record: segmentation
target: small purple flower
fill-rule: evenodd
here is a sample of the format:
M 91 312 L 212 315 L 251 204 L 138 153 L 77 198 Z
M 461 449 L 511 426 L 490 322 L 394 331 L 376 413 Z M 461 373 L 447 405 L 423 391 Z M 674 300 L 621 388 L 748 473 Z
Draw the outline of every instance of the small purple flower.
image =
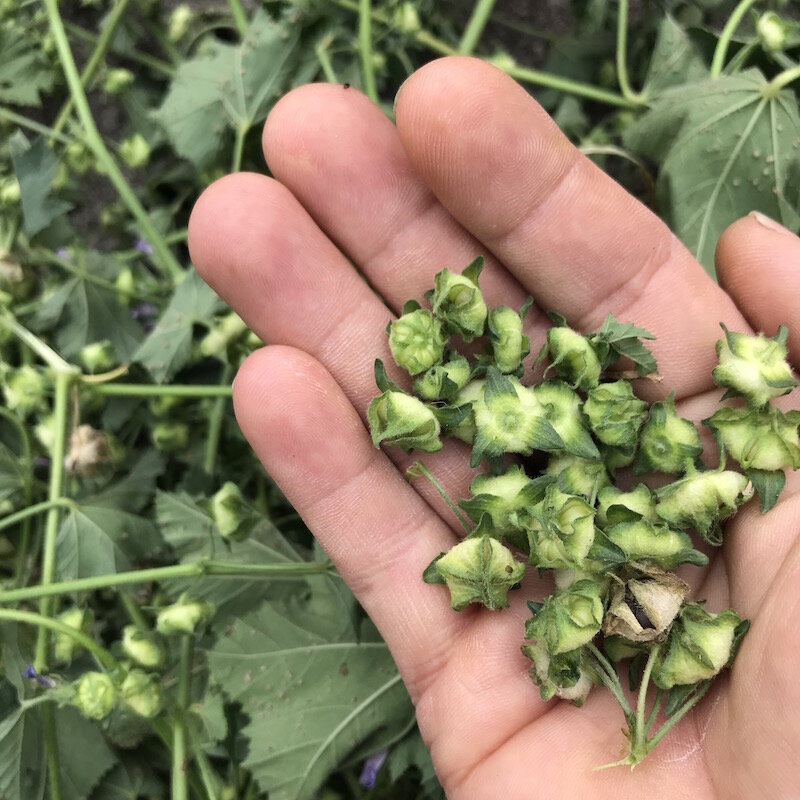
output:
M 140 252 L 144 254 L 151 254 L 155 251 L 151 243 L 145 239 L 139 238 L 135 244 L 135 249 Z
M 41 686 L 48 689 L 56 687 L 56 683 L 51 678 L 38 674 L 32 664 L 29 664 L 23 674 L 23 677 L 34 680 Z
M 56 254 L 60 259 L 67 261 L 72 261 L 71 256 L 69 252 L 66 248 L 62 247 L 57 249 Z
M 153 305 L 147 302 L 141 302 L 132 307 L 130 312 L 133 319 L 138 320 L 146 321 L 156 316 L 159 310 Z
M 51 463 L 49 458 L 40 456 L 34 460 L 34 467 L 41 469 L 48 469 Z
M 377 776 L 388 754 L 388 749 L 383 749 L 370 756 L 365 762 L 359 780 L 360 785 L 367 789 L 373 789 L 377 780 Z

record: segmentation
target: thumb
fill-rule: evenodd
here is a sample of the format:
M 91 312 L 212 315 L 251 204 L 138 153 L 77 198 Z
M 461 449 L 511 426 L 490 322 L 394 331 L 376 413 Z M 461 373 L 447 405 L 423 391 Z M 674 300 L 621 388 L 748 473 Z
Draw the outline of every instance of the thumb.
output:
M 753 328 L 772 335 L 781 323 L 789 327 L 788 351 L 790 360 L 797 370 L 800 366 L 800 238 L 773 220 L 758 212 L 753 212 L 746 217 L 739 219 L 726 229 L 719 240 L 716 252 L 717 273 L 720 283 L 734 301 Z

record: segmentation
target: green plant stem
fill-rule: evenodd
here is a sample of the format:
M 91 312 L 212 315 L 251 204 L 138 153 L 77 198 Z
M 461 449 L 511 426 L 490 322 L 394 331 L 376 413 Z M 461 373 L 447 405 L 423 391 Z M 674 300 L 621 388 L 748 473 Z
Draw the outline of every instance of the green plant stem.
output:
M 647 752 L 651 751 L 666 734 L 673 727 L 703 698 L 710 688 L 712 681 L 709 680 L 702 684 L 695 694 L 674 714 L 668 720 L 647 742 Z
M 634 102 L 623 96 L 592 85 L 572 80 L 546 72 L 532 69 L 522 66 L 512 66 L 503 69 L 507 74 L 519 81 L 554 89 L 609 105 L 624 108 L 640 108 L 643 102 Z M 412 38 L 419 44 L 441 55 L 457 55 L 457 50 L 428 31 L 422 29 L 412 34 Z M 331 0 L 338 6 L 350 11 L 359 11 L 359 5 L 353 0 Z M 371 16 L 374 21 L 391 27 L 391 21 L 386 15 L 373 11 Z
M 184 243 L 188 238 L 188 229 L 184 228 L 169 233 L 164 236 L 164 240 L 170 245 Z M 133 261 L 142 257 L 142 252 L 135 248 L 126 250 L 115 253 L 115 259 L 122 261 Z
M 616 59 L 617 77 L 622 94 L 628 100 L 637 105 L 645 105 L 647 101 L 644 95 L 633 90 L 630 84 L 627 67 L 627 41 L 628 19 L 628 0 L 619 0 L 617 24 Z
M 40 584 L 43 588 L 52 583 L 55 575 L 55 547 L 60 517 L 59 511 L 62 506 L 61 500 L 64 472 L 64 462 L 68 417 L 69 395 L 73 377 L 71 372 L 56 372 L 55 379 L 54 428 L 54 438 L 50 455 L 51 459 L 48 498 L 50 505 L 46 517 Z M 35 659 L 35 667 L 39 672 L 47 670 L 49 638 L 46 628 L 40 628 L 38 634 Z M 54 608 L 53 597 L 43 597 L 40 604 L 40 614 L 45 617 L 52 616 Z
M 235 173 L 241 170 L 241 166 L 242 162 L 245 139 L 250 127 L 249 122 L 242 121 L 237 128 L 235 136 L 234 147 L 232 161 L 231 172 Z
M 8 609 L 0 608 L 0 620 L 6 620 L 35 626 L 40 630 L 44 629 L 68 636 L 85 649 L 91 654 L 101 669 L 112 672 L 118 670 L 120 665 L 113 656 L 90 636 L 83 632 L 52 618 L 33 612 L 14 609 Z M 37 671 L 44 674 L 46 670 L 34 665 Z
M 637 701 L 635 730 L 631 732 L 631 756 L 635 763 L 644 758 L 647 752 L 646 744 L 647 722 L 645 714 L 647 693 L 653 668 L 660 649 L 659 644 L 650 650 L 640 683 Z
M 66 508 L 70 509 L 75 508 L 75 504 L 71 499 L 59 497 L 54 499 L 41 502 L 4 517 L 0 518 L 0 530 L 16 525 L 18 523 L 45 511 L 55 508 Z
M 241 38 L 244 39 L 248 31 L 248 23 L 246 14 L 240 0 L 229 0 L 230 11 Z
M 474 527 L 467 518 L 450 497 L 440 482 L 428 469 L 422 461 L 416 461 L 406 472 L 406 477 L 414 477 L 415 472 L 420 474 L 430 482 L 443 499 L 464 528 L 468 535 L 473 532 Z
M 202 743 L 191 725 L 187 727 L 187 732 L 195 761 L 196 761 L 205 793 L 206 800 L 218 800 L 218 780 L 205 754 L 202 749 Z
M 116 52 L 112 47 L 112 51 L 121 57 L 137 63 L 150 69 L 166 78 L 170 78 L 174 76 L 175 70 L 170 64 L 149 54 L 143 53 L 133 49 L 129 49 L 123 52 Z M 72 22 L 65 21 L 64 24 L 65 29 L 76 38 L 81 40 L 89 44 L 96 46 L 99 36 L 91 32 Z
M 600 667 L 600 677 L 604 684 L 611 692 L 621 707 L 626 718 L 629 721 L 633 719 L 633 713 L 627 701 L 615 670 L 608 660 L 598 648 L 591 642 L 586 646 L 598 662 Z
M 210 415 L 204 457 L 204 471 L 209 475 L 213 476 L 217 457 L 224 414 L 229 398 L 220 395 L 215 401 Z M 233 370 L 231 364 L 225 364 L 220 379 L 221 386 L 228 386 Z
M 52 706 L 48 704 L 41 709 L 42 736 L 45 746 L 47 775 L 50 800 L 61 800 L 62 796 L 60 785 L 60 767 L 54 715 Z
M 322 39 L 315 47 L 315 53 L 320 64 L 324 76 L 327 82 L 335 84 L 340 82 L 336 74 L 328 53 L 328 48 L 332 39 L 328 36 Z
M 371 6 L 371 0 L 359 0 L 358 5 L 359 20 L 358 31 L 358 40 L 365 94 L 375 103 L 380 102 L 377 93 L 372 54 L 372 44 L 371 23 L 372 19 Z
M 800 65 L 798 65 L 778 74 L 762 89 L 762 96 L 769 98 L 776 96 L 782 89 L 800 77 Z
M 6 327 L 10 331 L 57 373 L 73 374 L 78 372 L 77 368 L 67 362 L 47 344 L 26 328 L 18 323 L 14 317 L 6 314 L 0 314 L 0 326 Z
M 88 87 L 107 51 L 118 26 L 124 15 L 130 0 L 118 0 L 109 14 L 106 22 L 96 42 L 93 50 L 80 76 L 81 83 L 84 88 Z M 73 98 L 71 94 L 66 100 L 59 113 L 53 126 L 54 131 L 58 133 L 62 130 L 73 108 Z
M 178 281 L 185 272 L 170 250 L 163 237 L 136 196 L 104 142 L 97 128 L 78 73 L 59 11 L 57 0 L 43 0 L 66 80 L 88 145 L 101 165 L 123 201 L 154 249 L 157 262 L 165 274 Z
M 202 559 L 189 563 L 123 572 L 28 587 L 0 592 L 0 604 L 9 604 L 74 593 L 94 591 L 116 587 L 192 577 L 198 578 L 210 575 L 234 579 L 260 577 L 272 580 L 292 580 L 300 576 L 319 574 L 336 574 L 331 562 L 241 563 Z
M 32 453 L 29 434 L 26 427 L 15 413 L 4 406 L 0 405 L 0 418 L 4 419 L 17 430 L 20 440 L 20 456 L 24 464 L 28 466 L 32 465 Z
M 193 398 L 222 397 L 227 398 L 232 396 L 232 386 L 214 385 L 160 385 L 140 384 L 108 383 L 94 385 L 93 390 L 98 393 L 106 396 L 129 397 L 156 397 L 169 396 Z
M 142 629 L 146 629 L 149 627 L 146 618 L 137 604 L 128 594 L 121 592 L 119 598 L 128 616 L 133 624 Z
M 758 50 L 759 46 L 758 40 L 754 40 L 749 42 L 739 49 L 724 68 L 724 74 L 733 74 L 739 72 L 751 55 Z
M 757 0 L 740 0 L 722 30 L 719 37 L 713 56 L 710 71 L 711 78 L 719 77 L 723 69 L 729 45 L 733 36 L 741 21 L 749 9 Z
M 471 54 L 477 45 L 494 8 L 495 0 L 477 0 L 474 6 L 469 20 L 464 30 L 457 49 L 460 54 L 467 55 Z
M 11 123 L 28 129 L 43 136 L 56 140 L 65 145 L 72 143 L 73 138 L 60 133 L 49 127 L 29 118 L 4 107 L 0 107 L 0 119 L 4 119 Z
M 188 712 L 193 642 L 193 634 L 184 634 L 180 646 L 179 679 L 177 695 L 177 707 L 173 725 L 172 784 L 171 800 L 188 800 L 186 733 L 186 716 Z
M 657 717 L 661 703 L 663 692 L 661 689 L 657 689 L 652 708 L 645 723 L 645 734 L 648 734 L 654 723 Z

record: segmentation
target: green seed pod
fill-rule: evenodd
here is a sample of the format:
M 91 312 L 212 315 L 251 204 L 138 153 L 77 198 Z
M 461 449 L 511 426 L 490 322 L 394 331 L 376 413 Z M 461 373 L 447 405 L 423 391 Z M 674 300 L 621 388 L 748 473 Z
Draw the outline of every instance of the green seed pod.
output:
M 723 325 L 725 337 L 717 342 L 716 347 L 719 364 L 711 373 L 718 386 L 729 388 L 727 395 L 743 395 L 751 405 L 760 407 L 766 405 L 770 399 L 789 393 L 798 384 L 787 361 L 787 345 L 788 331 L 785 326 L 780 326 L 775 336 L 769 338 L 760 333 L 754 336 L 730 331 Z
M 189 600 L 185 595 L 180 598 L 178 602 L 162 609 L 157 616 L 156 626 L 159 633 L 167 635 L 174 633 L 193 633 L 198 627 L 212 618 L 216 610 L 213 604 L 198 600 Z
M 389 389 L 371 401 L 367 411 L 367 416 L 374 446 L 378 448 L 382 442 L 400 447 L 407 452 L 417 449 L 427 452 L 436 452 L 443 447 L 439 436 L 441 429 L 440 423 L 432 410 L 418 399 L 398 390 Z
M 95 720 L 100 720 L 106 717 L 113 709 L 116 703 L 116 690 L 112 679 L 106 674 L 99 672 L 85 672 L 75 684 L 75 694 L 73 698 L 73 703 L 84 717 Z
M 15 369 L 9 369 L 5 377 L 3 389 L 8 408 L 25 416 L 33 412 L 44 408 L 45 402 L 46 385 L 44 375 L 32 366 L 27 364 Z
M 139 716 L 149 719 L 156 717 L 163 708 L 163 698 L 159 682 L 156 677 L 138 669 L 132 669 L 127 674 L 120 687 L 120 696 L 126 706 Z
M 469 381 L 471 370 L 468 360 L 463 356 L 456 354 L 451 354 L 443 364 L 431 367 L 422 375 L 414 381 L 413 390 L 416 395 L 425 401 L 432 402 L 439 400 L 450 401 L 454 399 Z
M 597 386 L 601 372 L 601 363 L 592 345 L 587 338 L 565 325 L 549 328 L 547 335 L 547 345 L 552 366 L 556 370 L 557 374 L 573 387 L 585 391 Z
M 476 402 L 483 402 L 485 379 L 475 379 L 468 382 L 452 401 L 452 407 L 460 407 L 469 406 L 470 410 L 466 417 L 460 424 L 449 431 L 450 435 L 471 445 L 474 440 L 476 432 L 474 418 L 473 407 Z
M 191 8 L 188 4 L 181 4 L 174 9 L 169 17 L 167 30 L 167 34 L 170 41 L 177 42 L 185 35 L 194 19 L 195 15 Z
M 18 180 L 15 176 L 10 176 L 0 181 L 0 205 L 6 207 L 15 206 L 20 202 L 21 196 L 21 192 Z
M 448 338 L 440 322 L 428 310 L 420 308 L 415 303 L 405 305 L 412 310 L 405 311 L 398 319 L 389 323 L 386 330 L 389 338 L 389 345 L 395 362 L 413 376 L 424 372 L 441 361 Z
M 523 322 L 525 315 L 532 304 L 533 300 L 529 298 L 518 313 L 508 306 L 502 306 L 492 310 L 488 316 L 488 333 L 492 346 L 495 365 L 500 372 L 505 374 L 517 372 L 520 368 L 523 360 L 530 351 L 530 338 L 523 333 Z
M 553 656 L 575 650 L 590 642 L 600 630 L 603 622 L 604 608 L 600 588 L 593 580 L 579 580 L 564 591 L 557 593 L 546 598 L 541 608 L 526 622 L 525 637 L 543 643 L 549 655 Z
M 114 348 L 109 339 L 85 345 L 79 352 L 79 359 L 90 373 L 104 372 L 110 370 L 113 366 L 115 362 L 115 353 Z
M 770 471 L 790 467 L 794 469 L 800 468 L 800 439 L 797 434 L 800 423 L 800 411 L 794 410 L 784 413 L 770 407 L 761 409 L 722 407 L 706 423 L 717 432 L 728 453 L 746 470 L 752 469 Z
M 153 427 L 151 431 L 152 440 L 157 450 L 167 453 L 174 453 L 186 449 L 189 441 L 189 427 L 186 423 L 175 421 L 159 421 Z
M 129 625 L 124 628 L 121 642 L 123 650 L 128 657 L 141 666 L 148 668 L 157 668 L 163 665 L 165 660 L 165 649 L 159 636 L 154 632 L 141 629 L 134 625 Z
M 762 47 L 769 52 L 777 52 L 783 50 L 790 41 L 794 26 L 780 17 L 773 11 L 767 11 L 758 18 L 756 25 L 756 31 Z
M 660 639 L 672 624 L 688 594 L 689 588 L 687 584 L 672 574 L 655 567 L 638 564 L 624 567 L 618 581 L 612 582 L 610 602 L 603 623 L 603 633 L 607 636 L 618 636 L 629 642 L 646 643 Z
M 484 259 L 480 256 L 459 275 L 445 269 L 436 274 L 431 299 L 434 315 L 443 322 L 448 330 L 459 335 L 467 342 L 483 334 L 488 313 L 487 307 L 478 285 L 478 278 L 483 267 Z
M 121 160 L 129 167 L 133 169 L 142 167 L 148 163 L 150 156 L 150 147 L 147 141 L 141 133 L 136 132 L 132 135 L 124 139 L 120 144 L 118 150 Z
M 459 612 L 472 602 L 480 603 L 493 611 L 508 606 L 507 594 L 509 589 L 518 584 L 524 575 L 526 565 L 515 560 L 510 550 L 489 535 L 466 538 L 435 562 L 436 569 L 450 591 L 452 608 Z
M 582 496 L 593 504 L 600 489 L 611 484 L 611 480 L 603 462 L 599 460 L 582 458 L 572 455 L 557 454 L 550 457 L 544 473 L 556 478 L 559 489 L 564 493 Z
M 677 474 L 684 471 L 687 464 L 693 464 L 702 452 L 702 446 L 697 428 L 691 421 L 678 417 L 674 403 L 674 398 L 671 394 L 665 401 L 655 403 L 651 406 L 649 416 L 640 432 L 639 447 L 633 464 L 634 474 L 654 471 Z
M 530 563 L 539 569 L 572 569 L 581 570 L 590 551 L 595 537 L 594 508 L 581 497 L 564 493 L 554 483 L 547 488 L 543 501 L 530 508 L 527 532 L 529 543 Z
M 713 677 L 732 661 L 738 642 L 746 631 L 748 623 L 744 622 L 732 608 L 717 614 L 708 613 L 700 604 L 689 603 L 683 609 L 673 625 L 666 645 L 659 654 L 653 672 L 653 680 L 659 688 L 667 690 L 676 685 L 690 685 Z
M 497 476 L 482 474 L 475 477 L 470 486 L 471 498 L 459 500 L 459 504 L 476 524 L 486 513 L 491 517 L 495 532 L 499 536 L 505 536 L 515 546 L 527 549 L 527 536 L 524 532 L 527 519 L 527 509 L 542 500 L 548 482 L 541 479 L 531 480 L 520 465 L 515 465 L 508 468 L 504 474 Z
M 242 541 L 247 538 L 258 519 L 255 509 L 247 502 L 236 484 L 228 481 L 211 498 L 210 507 L 211 515 L 221 535 L 234 541 Z
M 104 91 L 109 94 L 114 95 L 121 93 L 124 89 L 128 88 L 134 81 L 135 76 L 130 70 L 123 68 L 114 68 L 106 71 L 104 82 Z
M 621 380 L 616 382 L 602 384 L 590 390 L 583 409 L 588 418 L 591 429 L 600 442 L 610 446 L 633 448 L 640 428 L 647 414 L 647 403 L 635 397 L 632 386 L 628 381 Z
M 201 355 L 208 357 L 222 356 L 230 344 L 242 336 L 247 330 L 247 325 L 236 313 L 232 312 L 217 322 L 202 339 L 199 346 Z
M 73 607 L 58 615 L 58 621 L 77 631 L 89 634 L 92 626 L 93 616 L 90 610 Z M 54 644 L 54 657 L 57 663 L 69 663 L 82 648 L 73 637 L 57 632 Z
M 616 662 L 626 659 L 634 658 L 639 655 L 648 651 L 649 647 L 643 644 L 636 644 L 625 638 L 611 635 L 613 636 L 605 636 L 603 640 L 603 649 L 610 660 Z
M 594 459 L 599 458 L 600 454 L 586 426 L 586 419 L 582 409 L 583 402 L 578 394 L 567 384 L 560 380 L 549 380 L 533 386 L 534 395 L 544 408 L 548 420 L 563 441 L 566 452 L 579 457 Z
M 643 484 L 639 484 L 629 492 L 624 492 L 613 486 L 602 487 L 597 494 L 597 523 L 603 528 L 618 522 L 632 520 L 640 517 L 651 523 L 656 523 L 659 518 L 656 512 L 656 499 L 649 487 Z
M 55 437 L 56 430 L 55 423 L 55 417 L 52 413 L 41 418 L 34 428 L 34 435 L 45 451 L 50 452 L 52 448 Z
M 489 460 L 500 460 L 506 452 L 529 455 L 535 450 L 553 451 L 563 449 L 563 442 L 547 419 L 544 408 L 538 401 L 533 391 L 519 383 L 516 378 L 502 375 L 493 367 L 488 367 L 483 397 L 473 402 L 472 409 L 476 432 L 472 450 L 471 466 L 477 466 L 485 456 Z
M 394 28 L 405 34 L 412 34 L 418 32 L 421 26 L 417 10 L 413 2 L 404 2 L 395 10 L 394 17 Z
M 64 154 L 65 160 L 70 169 L 77 175 L 84 175 L 92 166 L 94 162 L 94 158 L 92 152 L 82 140 L 75 139 L 68 144 L 64 150 Z
M 548 701 L 554 696 L 570 701 L 576 706 L 582 706 L 591 689 L 594 680 L 593 671 L 588 665 L 580 648 L 573 651 L 555 656 L 550 656 L 544 645 L 537 642 L 521 646 L 522 653 L 534 663 L 529 672 L 531 679 L 540 689 L 540 694 L 543 700 Z
M 658 498 L 657 513 L 666 523 L 677 528 L 694 528 L 706 541 L 721 542 L 720 523 L 736 513 L 739 506 L 752 499 L 754 489 L 747 477 L 737 472 L 716 470 L 707 472 L 693 472 L 681 479 L 660 489 L 656 493 Z
M 633 463 L 636 450 L 635 442 L 630 446 L 615 447 L 600 443 L 598 447 L 601 458 L 607 469 L 612 474 L 618 469 L 629 466 Z
M 611 525 L 604 531 L 611 543 L 623 551 L 627 560 L 654 564 L 664 569 L 671 569 L 683 563 L 688 563 L 704 567 L 708 562 L 707 556 L 692 548 L 691 538 L 683 531 L 674 531 L 664 526 L 656 526 L 643 519 L 632 521 L 625 521 Z

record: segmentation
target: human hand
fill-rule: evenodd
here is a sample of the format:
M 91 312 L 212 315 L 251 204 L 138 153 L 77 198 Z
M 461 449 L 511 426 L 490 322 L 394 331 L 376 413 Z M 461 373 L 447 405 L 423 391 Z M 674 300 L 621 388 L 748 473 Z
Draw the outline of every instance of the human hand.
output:
M 519 307 L 529 293 L 537 302 L 525 325 L 536 353 L 548 322 L 543 311 L 556 308 L 578 329 L 595 330 L 608 312 L 653 331 L 663 385 L 647 389 L 664 395 L 674 387 L 681 415 L 699 421 L 717 408 L 720 392 L 710 381 L 721 320 L 733 331 L 790 327 L 790 359 L 800 369 L 800 239 L 750 216 L 734 224 L 721 239 L 717 254 L 720 289 L 660 220 L 578 152 L 526 92 L 498 70 L 472 59 L 449 58 L 429 64 L 409 79 L 397 97 L 397 129 L 363 95 L 338 85 L 311 85 L 295 90 L 277 104 L 264 127 L 264 149 L 274 177 L 238 173 L 214 183 L 197 202 L 190 224 L 190 247 L 196 268 L 268 345 L 250 357 L 235 380 L 234 399 L 238 422 L 270 474 L 305 520 L 386 639 L 412 697 L 441 782 L 450 798 L 680 798 L 791 798 L 800 793 L 800 685 L 795 676 L 800 640 L 800 481 L 790 475 L 780 503 L 764 518 L 752 502 L 727 527 L 724 544 L 704 570 L 694 570 L 693 592 L 715 612 L 730 605 L 753 622 L 732 670 L 635 771 L 591 769 L 621 756 L 621 711 L 607 692 L 592 692 L 583 708 L 541 700 L 519 649 L 529 591 L 512 592 L 510 608 L 498 614 L 473 607 L 457 615 L 449 609 L 447 591 L 422 583 L 422 568 L 457 541 L 448 510 L 428 486 L 409 486 L 402 472 L 415 457 L 374 450 L 363 421 L 374 394 L 373 358 L 392 363 L 383 328 L 407 298 L 420 298 L 442 266 L 460 269 L 481 252 L 488 255 L 480 286 L 488 303 Z M 426 460 L 453 497 L 464 497 L 472 475 L 460 442 Z

